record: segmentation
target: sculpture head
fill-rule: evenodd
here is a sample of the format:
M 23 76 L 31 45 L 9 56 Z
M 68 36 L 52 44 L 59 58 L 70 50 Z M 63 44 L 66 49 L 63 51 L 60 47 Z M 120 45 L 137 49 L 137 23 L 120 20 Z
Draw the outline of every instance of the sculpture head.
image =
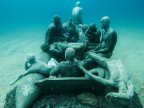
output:
M 87 24 L 83 24 L 82 29 L 83 33 L 85 33 L 88 28 L 88 25 Z
M 76 4 L 77 7 L 80 7 L 80 1 L 77 1 Z
M 36 56 L 32 53 L 28 53 L 26 58 L 29 63 L 34 63 L 36 59 Z
M 105 17 L 102 17 L 100 21 L 101 25 L 101 28 L 104 29 L 108 29 L 110 26 L 110 18 L 107 16 L 103 16 Z
M 69 26 L 73 25 L 71 16 L 68 20 L 68 22 Z
M 72 48 L 67 48 L 65 51 L 65 58 L 69 61 L 73 61 L 75 57 L 75 50 Z
M 52 20 L 55 26 L 60 25 L 61 25 L 61 20 L 60 16 L 56 15 L 52 17 L 54 18 Z
M 89 27 L 90 31 L 92 32 L 96 32 L 97 30 L 96 25 L 93 23 L 91 23 Z

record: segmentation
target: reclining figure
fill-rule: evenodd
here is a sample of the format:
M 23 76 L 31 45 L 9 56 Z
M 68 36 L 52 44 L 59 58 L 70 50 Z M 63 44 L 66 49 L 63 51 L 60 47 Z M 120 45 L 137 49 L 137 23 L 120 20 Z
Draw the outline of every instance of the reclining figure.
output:
M 100 56 L 99 55 L 92 52 L 90 52 L 89 51 L 88 56 L 94 60 L 101 66 L 102 66 L 108 70 L 110 74 L 110 78 L 109 79 L 105 79 L 94 75 L 88 71 L 83 67 L 81 63 L 78 63 L 79 68 L 87 75 L 92 79 L 107 86 L 111 86 L 116 88 L 118 89 L 118 93 L 114 92 L 111 92 L 106 95 L 105 98 L 109 100 L 112 99 L 117 99 L 129 101 L 131 100 L 134 94 L 134 86 L 131 78 L 127 72 L 126 74 L 126 71 L 121 61 L 121 60 L 117 59 L 119 60 L 114 60 L 105 58 Z M 106 72 L 105 74 L 107 74 Z
M 48 64 L 45 63 L 41 61 L 37 60 L 36 61 L 36 56 L 34 54 L 30 53 L 31 54 L 27 54 L 27 58 L 25 59 L 27 59 L 25 63 L 25 68 L 26 72 L 18 77 L 17 79 L 11 82 L 10 81 L 10 85 L 11 85 L 15 84 L 18 80 L 27 75 L 33 73 L 39 73 L 44 75 L 49 76 L 50 74 L 51 69 L 55 67 L 58 63 L 54 58 L 50 58 L 52 59 L 48 62 Z

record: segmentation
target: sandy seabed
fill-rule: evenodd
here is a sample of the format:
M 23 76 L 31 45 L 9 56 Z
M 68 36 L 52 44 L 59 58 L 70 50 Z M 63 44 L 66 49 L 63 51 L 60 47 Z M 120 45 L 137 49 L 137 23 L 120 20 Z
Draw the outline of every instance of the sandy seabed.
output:
M 0 83 L 0 108 L 3 108 L 4 106 L 6 94 L 15 87 L 18 83 L 16 85 L 12 86 L 9 85 L 10 81 L 15 79 L 21 74 L 24 72 L 24 67 L 25 57 L 27 53 L 31 52 L 35 53 L 38 58 L 41 52 L 40 47 L 40 46 L 43 41 L 45 36 L 45 32 L 47 28 L 48 27 L 34 26 L 30 26 L 32 27 L 14 28 L 10 30 L 0 32 Z M 135 90 L 138 95 L 139 98 L 142 105 L 144 106 L 144 68 L 143 70 L 144 64 L 144 27 L 136 26 L 115 26 L 114 28 L 116 29 L 118 36 L 118 41 L 115 49 L 112 58 L 117 59 L 119 59 L 118 58 L 122 60 L 127 70 L 128 70 L 132 77 L 135 85 Z

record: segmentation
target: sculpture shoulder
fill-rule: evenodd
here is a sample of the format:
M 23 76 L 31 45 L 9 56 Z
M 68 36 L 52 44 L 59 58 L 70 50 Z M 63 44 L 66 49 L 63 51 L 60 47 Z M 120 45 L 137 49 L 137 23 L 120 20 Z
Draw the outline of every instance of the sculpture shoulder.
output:
M 109 33 L 115 35 L 117 35 L 116 31 L 114 29 L 110 28 Z
M 73 13 L 75 13 L 83 11 L 83 8 L 79 7 L 74 7 L 73 9 Z
M 48 30 L 54 29 L 55 27 L 53 23 L 52 23 L 48 26 Z
M 113 37 L 117 38 L 117 34 L 115 30 L 111 28 L 109 31 L 109 35 L 112 37 Z

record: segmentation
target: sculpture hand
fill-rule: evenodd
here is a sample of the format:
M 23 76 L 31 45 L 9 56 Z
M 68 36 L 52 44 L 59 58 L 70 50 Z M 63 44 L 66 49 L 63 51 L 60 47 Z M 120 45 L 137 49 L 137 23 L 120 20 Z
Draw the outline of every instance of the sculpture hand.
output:
M 10 87 L 11 86 L 15 84 L 15 81 L 11 81 L 10 83 Z
M 10 82 L 10 86 L 14 85 L 17 81 L 23 77 L 24 75 L 23 74 L 21 75 L 14 81 Z
M 111 92 L 109 93 L 104 97 L 109 101 L 111 101 L 116 99 L 117 97 L 114 92 Z

